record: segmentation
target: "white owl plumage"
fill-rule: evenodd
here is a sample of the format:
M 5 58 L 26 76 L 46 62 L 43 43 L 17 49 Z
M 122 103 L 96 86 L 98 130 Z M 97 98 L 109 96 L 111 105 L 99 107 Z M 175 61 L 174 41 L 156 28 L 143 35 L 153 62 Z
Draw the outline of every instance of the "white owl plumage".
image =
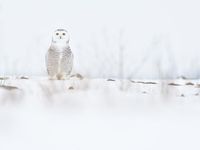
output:
M 67 31 L 63 29 L 57 29 L 53 34 L 52 41 L 51 45 L 46 55 L 46 65 L 48 74 L 50 77 L 50 79 L 56 79 L 63 80 L 67 78 L 71 73 L 73 66 L 73 54 L 70 48 L 69 43 L 69 35 Z

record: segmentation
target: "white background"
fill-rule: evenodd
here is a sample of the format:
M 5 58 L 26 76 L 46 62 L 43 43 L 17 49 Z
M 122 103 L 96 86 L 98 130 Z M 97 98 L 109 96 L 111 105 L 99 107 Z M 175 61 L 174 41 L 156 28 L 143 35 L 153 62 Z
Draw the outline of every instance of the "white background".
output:
M 28 0 L 0 0 L 0 75 L 28 75 L 35 76 L 46 75 L 45 63 L 44 58 L 51 41 L 51 36 L 53 31 L 58 28 L 64 28 L 68 30 L 71 36 L 70 44 L 75 56 L 75 71 L 89 77 L 95 77 L 99 78 L 104 77 L 151 78 L 175 78 L 182 75 L 191 78 L 198 78 L 200 75 L 200 61 L 198 58 L 200 47 L 199 43 L 200 39 L 200 12 L 199 8 L 200 4 L 198 0 L 117 0 L 95 0 L 70 0 Z M 124 57 L 119 58 L 120 46 L 124 47 Z M 119 63 L 123 60 L 123 74 L 120 73 L 120 67 Z

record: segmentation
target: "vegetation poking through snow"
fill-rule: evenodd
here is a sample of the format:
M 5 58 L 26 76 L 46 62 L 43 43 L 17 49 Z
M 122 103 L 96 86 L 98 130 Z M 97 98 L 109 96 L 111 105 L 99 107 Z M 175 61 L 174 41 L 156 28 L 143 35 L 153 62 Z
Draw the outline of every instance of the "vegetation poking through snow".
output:
M 7 85 L 6 82 L 7 79 L 2 79 L 4 80 L 0 80 L 0 88 L 2 88 L 8 90 L 14 90 L 19 89 L 17 86 Z

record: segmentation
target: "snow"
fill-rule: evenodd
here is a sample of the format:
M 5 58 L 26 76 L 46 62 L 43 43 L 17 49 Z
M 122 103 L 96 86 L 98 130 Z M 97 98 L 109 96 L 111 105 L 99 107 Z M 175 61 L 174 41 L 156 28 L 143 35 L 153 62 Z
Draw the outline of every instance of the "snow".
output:
M 200 39 L 200 11 L 199 7 L 200 1 L 196 0 L 142 0 L 138 1 L 128 0 L 103 0 L 99 1 L 83 0 L 29 0 L 0 0 L 0 150 L 58 150 L 122 150 L 161 150 L 189 150 L 200 150 L 199 138 L 200 132 L 200 104 L 199 100 L 200 92 L 199 70 L 200 66 L 198 55 L 200 47 L 199 43 Z M 70 46 L 74 54 L 74 69 L 73 74 L 78 72 L 87 78 L 81 79 L 73 77 L 66 81 L 48 80 L 45 65 L 45 54 L 50 45 L 52 33 L 57 28 L 67 29 L 70 35 Z
M 200 89 L 198 80 L 133 80 L 135 81 L 114 79 L 115 81 L 109 81 L 105 79 L 84 79 L 80 80 L 76 78 L 64 81 L 52 81 L 45 78 L 32 77 L 28 79 L 8 79 L 3 84 L 6 86 L 15 86 L 19 89 L 10 89 L 0 88 L 0 150 L 9 150 L 14 149 L 18 150 L 35 149 L 41 150 L 46 149 L 52 150 L 57 149 L 85 150 L 102 149 L 108 150 L 113 149 L 125 149 L 129 150 L 136 149 L 142 150 L 147 149 L 149 150 L 170 149 L 174 150 L 179 149 L 199 149 L 200 121 L 199 122 L 200 110 L 199 95 Z M 68 89 L 72 87 L 75 89 Z

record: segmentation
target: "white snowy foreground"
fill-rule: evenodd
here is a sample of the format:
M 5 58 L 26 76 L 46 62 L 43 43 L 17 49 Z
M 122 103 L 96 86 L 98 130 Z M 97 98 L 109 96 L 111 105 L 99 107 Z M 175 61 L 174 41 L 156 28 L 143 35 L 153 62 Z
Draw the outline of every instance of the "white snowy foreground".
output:
M 157 81 L 121 80 L 93 79 L 81 79 L 74 78 L 64 81 L 52 81 L 45 78 L 31 78 L 27 79 L 14 79 L 0 80 L 1 84 L 0 91 L 0 150 L 135 150 L 200 150 L 200 81 L 178 80 L 171 81 L 167 80 Z

